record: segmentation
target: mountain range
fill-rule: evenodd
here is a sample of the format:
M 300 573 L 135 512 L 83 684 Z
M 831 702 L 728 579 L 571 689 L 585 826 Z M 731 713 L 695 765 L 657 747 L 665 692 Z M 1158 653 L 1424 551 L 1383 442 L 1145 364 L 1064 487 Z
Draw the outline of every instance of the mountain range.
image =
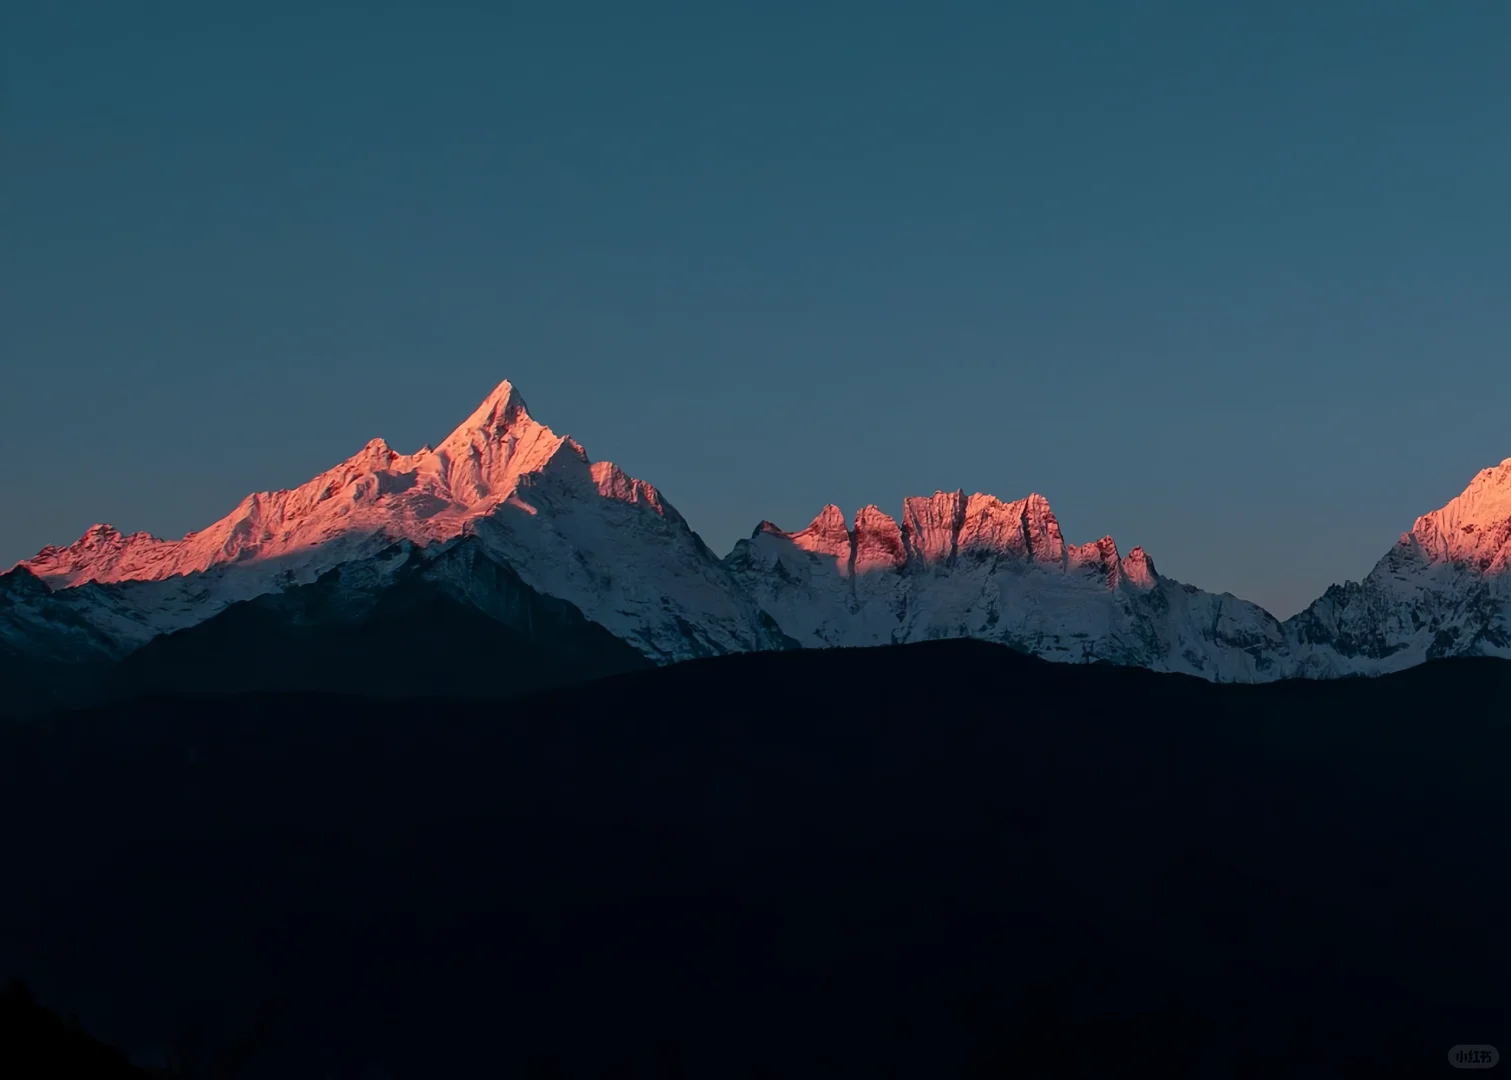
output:
M 400 455 L 380 439 L 296 489 L 251 494 L 221 520 L 175 541 L 97 524 L 67 547 L 47 547 L 0 576 L 0 706 L 20 710 L 172 688 L 507 696 L 640 667 L 722 654 L 810 647 L 883 645 L 947 638 L 980 638 L 1055 661 L 1115 663 L 1233 683 L 1383 674 L 1444 656 L 1511 656 L 1511 458 L 1477 475 L 1462 494 L 1418 521 L 1361 581 L 1337 586 L 1285 622 L 1235 595 L 1208 593 L 1161 574 L 1142 547 L 1122 553 L 1113 538 L 1069 544 L 1043 495 L 1010 501 L 956 490 L 906 499 L 899 519 L 868 505 L 849 518 L 832 504 L 797 532 L 763 521 L 723 558 L 714 553 L 659 491 L 533 419 L 517 389 L 505 381 L 439 445 Z

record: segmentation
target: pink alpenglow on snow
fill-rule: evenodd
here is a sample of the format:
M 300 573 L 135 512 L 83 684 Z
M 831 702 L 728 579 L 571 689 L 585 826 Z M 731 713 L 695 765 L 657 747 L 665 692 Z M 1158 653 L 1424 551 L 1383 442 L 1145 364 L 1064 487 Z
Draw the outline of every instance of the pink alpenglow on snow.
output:
M 1026 564 L 1058 569 L 1094 568 L 1106 576 L 1109 587 L 1124 581 L 1141 588 L 1151 588 L 1156 579 L 1152 563 L 1139 547 L 1121 559 L 1111 536 L 1087 545 L 1066 545 L 1047 499 L 1036 493 L 1009 503 L 979 492 L 968 496 L 961 490 L 905 499 L 901 524 L 872 504 L 857 512 L 853 530 L 846 528 L 842 511 L 831 503 L 803 530 L 789 534 L 770 522 L 762 522 L 756 533 L 778 538 L 803 551 L 831 560 L 842 575 L 901 570 L 906 566 L 945 569 L 961 559 L 1009 558 Z
M 476 519 L 496 512 L 504 505 L 532 514 L 528 490 L 552 474 L 580 471 L 603 498 L 643 505 L 662 515 L 668 510 L 657 490 L 607 462 L 589 463 L 582 446 L 532 419 L 519 392 L 507 381 L 501 383 L 456 430 L 436 447 L 404 456 L 375 438 L 350 459 L 292 490 L 251 494 L 222 520 L 177 540 L 163 540 L 145 533 L 124 535 L 109 525 L 96 525 L 68 548 L 48 547 L 21 564 L 54 588 L 81 584 L 157 580 L 209 570 L 225 564 L 243 564 L 311 553 L 341 537 L 368 536 L 426 544 L 460 537 Z
M 1439 509 L 1417 519 L 1410 533 L 1403 535 L 1401 544 L 1415 542 L 1430 561 L 1437 563 L 1455 563 L 1489 574 L 1499 574 L 1511 569 L 1511 457 L 1499 465 L 1480 471 L 1461 494 Z
M 842 511 L 832 504 L 828 504 L 806 528 L 790 536 L 791 541 L 802 550 L 833 559 L 838 572 L 848 575 L 852 570 L 852 542 Z
M 500 384 L 459 427 L 437 445 L 405 456 L 376 438 L 345 462 L 294 489 L 249 495 L 231 514 L 205 529 L 172 541 L 98 526 L 67 548 L 48 548 L 21 564 L 55 591 L 91 583 L 132 583 L 133 634 L 164 633 L 200 622 L 233 603 L 314 580 L 329 569 L 362 566 L 375 573 L 390 573 L 409 556 L 394 550 L 434 553 L 463 538 L 477 542 L 537 592 L 568 601 L 591 619 L 660 662 L 780 644 L 714 556 L 654 487 L 607 462 L 591 462 L 581 445 L 532 419 L 519 392 L 507 381 Z
M 518 390 L 504 381 L 439 445 L 400 455 L 379 438 L 299 488 L 248 495 L 226 518 L 175 541 L 97 524 L 67 548 L 46 547 L 9 580 L 9 607 L 0 607 L 0 636 L 31 641 L 38 627 L 67 626 L 116 657 L 161 634 L 200 623 L 232 604 L 307 583 L 338 567 L 337 589 L 383 588 L 404 568 L 444 576 L 450 551 L 505 567 L 535 593 L 560 599 L 657 662 L 765 648 L 885 644 L 973 636 L 1063 661 L 1109 660 L 1228 681 L 1380 673 L 1443 655 L 1511 655 L 1511 458 L 1478 474 L 1458 498 L 1417 520 L 1362 582 L 1336 586 L 1284 625 L 1254 604 L 1161 577 L 1142 547 L 1122 555 L 1112 538 L 1068 545 L 1048 501 L 1036 492 L 1014 502 L 958 490 L 906 498 L 899 518 L 867 505 L 850 520 L 833 504 L 793 534 L 767 522 L 720 560 L 655 489 L 609 462 L 591 462 L 581 445 L 532 419 Z M 481 611 L 499 602 L 481 577 L 451 584 Z
M 962 491 L 948 492 L 937 491 L 932 497 L 910 497 L 905 499 L 903 511 L 903 530 L 904 540 L 910 559 L 925 565 L 948 562 L 955 554 L 963 519 L 965 499 Z
M 854 533 L 855 556 L 853 562 L 855 573 L 860 574 L 882 569 L 896 569 L 905 564 L 907 556 L 902 534 L 897 522 L 874 505 L 867 505 L 857 512 Z
M 1403 669 L 1434 658 L 1464 655 L 1511 656 L 1511 459 L 1477 473 L 1463 492 L 1439 509 L 1420 517 L 1362 580 L 1334 587 L 1287 623 L 1298 670 L 1305 675 L 1376 674 Z
M 1229 681 L 1269 678 L 1288 663 L 1283 627 L 1266 612 L 1233 596 L 1211 594 L 1160 576 L 1141 547 L 1122 556 L 1112 538 L 1068 546 L 1048 501 L 1037 493 L 1012 502 L 959 490 L 906 499 L 900 523 L 873 506 L 864 507 L 847 530 L 840 510 L 830 505 L 801 532 L 787 533 L 766 521 L 731 551 L 724 564 L 789 639 L 812 647 L 867 646 L 964 637 L 995 641 L 1050 659 L 1071 662 L 1110 660 Z
M 1153 561 L 1141 546 L 1135 546 L 1121 562 L 1122 575 L 1124 579 L 1141 588 L 1151 588 L 1157 580 L 1157 576 Z

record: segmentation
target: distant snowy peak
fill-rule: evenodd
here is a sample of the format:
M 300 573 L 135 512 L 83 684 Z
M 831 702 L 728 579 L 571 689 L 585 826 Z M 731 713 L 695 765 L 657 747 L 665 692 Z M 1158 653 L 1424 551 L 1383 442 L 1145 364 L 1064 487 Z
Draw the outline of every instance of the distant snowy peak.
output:
M 1402 669 L 1439 657 L 1473 655 L 1511 657 L 1511 459 L 1478 473 L 1463 492 L 1440 509 L 1420 517 L 1362 580 L 1334 586 L 1284 625 L 1301 670 L 1308 675 L 1373 674 Z
M 853 536 L 855 553 L 853 563 L 855 573 L 860 574 L 885 569 L 898 570 L 907 562 L 907 548 L 897 521 L 873 505 L 868 505 L 857 512 Z
M 251 494 L 222 520 L 178 540 L 163 540 L 145 533 L 124 535 L 109 525 L 96 525 L 76 542 L 64 548 L 50 547 L 20 564 L 54 588 L 97 582 L 155 581 L 207 571 L 228 564 L 328 562 L 342 554 L 337 541 L 380 539 L 430 543 L 459 537 L 475 521 L 507 504 L 533 514 L 529 490 L 549 480 L 621 502 L 644 505 L 659 515 L 675 514 L 652 486 L 628 476 L 609 462 L 590 463 L 582 446 L 532 419 L 521 394 L 505 380 L 440 445 L 408 455 L 395 452 L 381 439 L 373 439 L 352 457 L 295 489 Z
M 980 492 L 969 496 L 961 490 L 905 499 L 901 523 L 871 504 L 861 509 L 848 527 L 842 510 L 830 503 L 804 529 L 789 533 L 764 520 L 746 543 L 760 543 L 766 537 L 831 562 L 843 576 L 878 571 L 945 569 L 964 559 L 978 561 L 1003 559 L 1062 571 L 1083 570 L 1101 575 L 1110 588 L 1124 583 L 1142 589 L 1152 588 L 1158 579 L 1151 559 L 1138 547 L 1122 558 L 1111 536 L 1085 545 L 1067 545 L 1047 499 L 1036 493 L 1010 503 Z
M 960 526 L 957 538 L 957 550 L 974 555 L 993 555 L 1008 554 L 1037 563 L 1064 563 L 1067 552 L 1060 526 L 1047 499 L 1035 492 L 1023 499 L 1006 503 L 992 496 L 978 493 L 971 496 L 960 508 Z M 937 493 L 932 501 L 937 505 L 941 498 Z M 909 500 L 915 507 L 923 500 Z
M 1461 494 L 1440 509 L 1417 519 L 1410 533 L 1402 537 L 1402 544 L 1415 543 L 1430 563 L 1452 563 L 1486 574 L 1499 574 L 1511 569 L 1511 458 L 1496 466 L 1482 470 Z
M 46 546 L 35 556 L 16 565 L 57 586 L 78 584 L 88 580 L 119 580 L 114 575 L 124 561 L 128 566 L 151 560 L 147 553 L 161 547 L 165 542 L 144 532 L 125 535 L 110 524 L 94 524 L 74 543 L 65 547 Z
M 1289 670 L 1281 624 L 1260 609 L 1230 596 L 1216 596 L 1159 576 L 1141 547 L 1122 556 L 1111 537 L 1080 545 L 1067 544 L 1047 499 L 1037 494 L 1008 503 L 989 495 L 942 492 L 905 499 L 900 522 L 871 505 L 860 510 L 849 528 L 837 507 L 827 506 L 806 528 L 789 534 L 766 521 L 731 551 L 724 564 L 788 638 L 805 646 L 860 646 L 962 637 L 997 641 L 1046 658 L 1070 662 L 1110 661 L 1222 680 L 1275 678 Z
M 1135 546 L 1121 562 L 1120 567 L 1123 580 L 1138 588 L 1153 588 L 1159 579 L 1153 561 L 1141 546 Z

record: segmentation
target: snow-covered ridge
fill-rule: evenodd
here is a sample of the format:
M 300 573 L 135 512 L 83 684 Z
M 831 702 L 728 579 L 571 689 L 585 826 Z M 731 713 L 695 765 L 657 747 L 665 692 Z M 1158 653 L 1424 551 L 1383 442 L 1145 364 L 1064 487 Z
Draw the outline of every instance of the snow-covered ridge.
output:
M 839 507 L 827 505 L 806 528 L 791 533 L 765 521 L 725 559 L 737 579 L 788 636 L 808 646 L 869 645 L 947 637 L 971 637 L 997 641 L 1053 659 L 1078 662 L 1102 659 L 1227 680 L 1253 680 L 1282 674 L 1287 653 L 1280 624 L 1260 608 L 1230 596 L 1214 596 L 1160 577 L 1142 547 L 1121 556 L 1111 536 L 1083 545 L 1067 544 L 1048 501 L 1037 493 L 1009 503 L 984 493 L 941 492 L 905 500 L 900 522 L 873 505 L 859 509 L 850 527 Z
M 1154 586 L 1154 565 L 1140 546 L 1121 559 L 1111 536 L 1083 545 L 1067 545 L 1047 499 L 1038 493 L 1008 504 L 989 494 L 977 493 L 967 496 L 961 490 L 905 499 L 901 524 L 873 504 L 858 510 L 853 527 L 847 526 L 843 511 L 833 504 L 826 505 L 806 528 L 789 534 L 767 520 L 759 525 L 751 540 L 767 535 L 778 538 L 800 550 L 834 560 L 836 572 L 843 576 L 904 567 L 950 567 L 961 559 L 1011 558 L 1064 571 L 1094 567 L 1111 588 L 1124 580 L 1144 589 Z
M 1511 459 L 1478 474 L 1460 496 L 1418 520 L 1363 581 L 1337 586 L 1284 625 L 1260 608 L 1230 595 L 1211 595 L 1161 575 L 1140 546 L 1122 554 L 1112 538 L 1068 544 L 1046 498 L 1036 493 L 1008 503 L 986 493 L 942 492 L 905 499 L 899 518 L 867 505 L 850 518 L 832 504 L 794 533 L 765 521 L 721 561 L 658 491 L 533 419 L 518 391 L 506 380 L 438 445 L 402 455 L 377 438 L 350 458 L 294 489 L 251 494 L 220 521 L 175 541 L 96 525 L 68 547 L 48 547 L 0 577 L 0 642 L 52 658 L 119 658 L 159 634 L 195 625 L 236 602 L 312 581 L 334 567 L 352 568 L 351 581 L 371 579 L 396 542 L 433 552 L 467 537 L 485 557 L 513 570 L 532 591 L 565 601 L 657 662 L 755 648 L 870 644 L 965 636 L 998 641 L 1056 660 L 1107 660 L 1229 681 L 1377 673 L 1444 655 L 1511 655 Z
M 1447 655 L 1511 656 L 1511 458 L 1475 476 L 1462 494 L 1416 521 L 1362 582 L 1334 586 L 1308 608 L 1282 624 L 1260 608 L 1230 595 L 1214 596 L 1159 576 L 1146 552 L 1137 546 L 1122 557 L 1111 537 L 1080 545 L 1066 543 L 1048 502 L 1038 493 L 1007 503 L 987 494 L 942 493 L 906 499 L 900 522 L 872 505 L 861 509 L 850 526 L 840 508 L 828 505 L 805 529 L 789 533 L 766 521 L 732 552 L 728 561 L 745 587 L 789 635 L 809 644 L 869 644 L 946 636 L 996 639 L 1056 660 L 1107 659 L 1218 679 L 1256 680 L 1379 674 Z
M 20 564 L 54 588 L 92 582 L 154 581 L 206 571 L 229 563 L 247 565 L 306 554 L 320 562 L 318 552 L 333 540 L 354 535 L 379 535 L 422 543 L 453 539 L 466 531 L 469 524 L 518 496 L 520 486 L 549 471 L 588 463 L 583 447 L 531 419 L 517 390 L 505 380 L 435 449 L 425 447 L 413 454 L 400 454 L 376 438 L 352 457 L 295 489 L 250 494 L 222 520 L 178 540 L 164 540 L 142 532 L 124 535 L 108 524 L 96 524 L 68 548 L 49 547 Z M 646 505 L 659 514 L 667 510 L 655 488 L 629 477 L 609 462 L 590 464 L 591 478 L 602 497 Z
M 1511 458 L 1478 473 L 1463 492 L 1440 509 L 1420 517 L 1362 581 L 1332 586 L 1315 602 L 1285 624 L 1298 672 L 1317 677 L 1381 673 L 1403 669 L 1433 658 L 1464 655 L 1511 657 Z
M 1441 563 L 1460 563 L 1486 574 L 1499 574 L 1511 569 L 1511 457 L 1496 466 L 1482 470 L 1470 483 L 1464 492 L 1440 509 L 1418 518 L 1409 534 L 1430 561 Z
M 371 558 L 400 540 L 422 547 L 476 535 L 492 556 L 514 568 L 532 589 L 576 604 L 585 614 L 660 661 L 778 644 L 719 563 L 654 487 L 607 462 L 591 462 L 580 444 L 533 420 L 519 391 L 505 380 L 438 446 L 402 455 L 377 438 L 352 457 L 295 489 L 251 494 L 218 523 L 174 541 L 97 525 L 68 548 L 50 547 L 18 565 L 57 592 L 59 603 L 83 586 L 130 590 L 136 609 L 130 644 L 202 621 L 232 603 L 312 580 L 333 567 Z

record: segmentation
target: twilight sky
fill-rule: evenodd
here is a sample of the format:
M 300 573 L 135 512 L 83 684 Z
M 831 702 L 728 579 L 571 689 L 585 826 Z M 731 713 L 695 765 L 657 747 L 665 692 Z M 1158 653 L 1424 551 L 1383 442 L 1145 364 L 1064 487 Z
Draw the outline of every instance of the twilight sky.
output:
M 1292 614 L 1334 581 L 1362 576 L 1402 531 L 1511 449 L 1511 4 L 1359 2 L 1240 4 L 771 2 L 389 3 L 130 4 L 77 0 L 0 13 L 0 461 L 0 566 L 75 537 L 96 520 L 175 537 L 224 515 L 248 492 L 297 485 L 381 435 L 402 452 L 442 438 L 503 377 L 516 382 L 537 418 L 658 486 L 720 554 L 764 517 L 798 529 L 827 501 L 899 512 L 903 496 L 948 489 L 1049 497 L 1070 540 L 1144 544 L 1163 573 Z

